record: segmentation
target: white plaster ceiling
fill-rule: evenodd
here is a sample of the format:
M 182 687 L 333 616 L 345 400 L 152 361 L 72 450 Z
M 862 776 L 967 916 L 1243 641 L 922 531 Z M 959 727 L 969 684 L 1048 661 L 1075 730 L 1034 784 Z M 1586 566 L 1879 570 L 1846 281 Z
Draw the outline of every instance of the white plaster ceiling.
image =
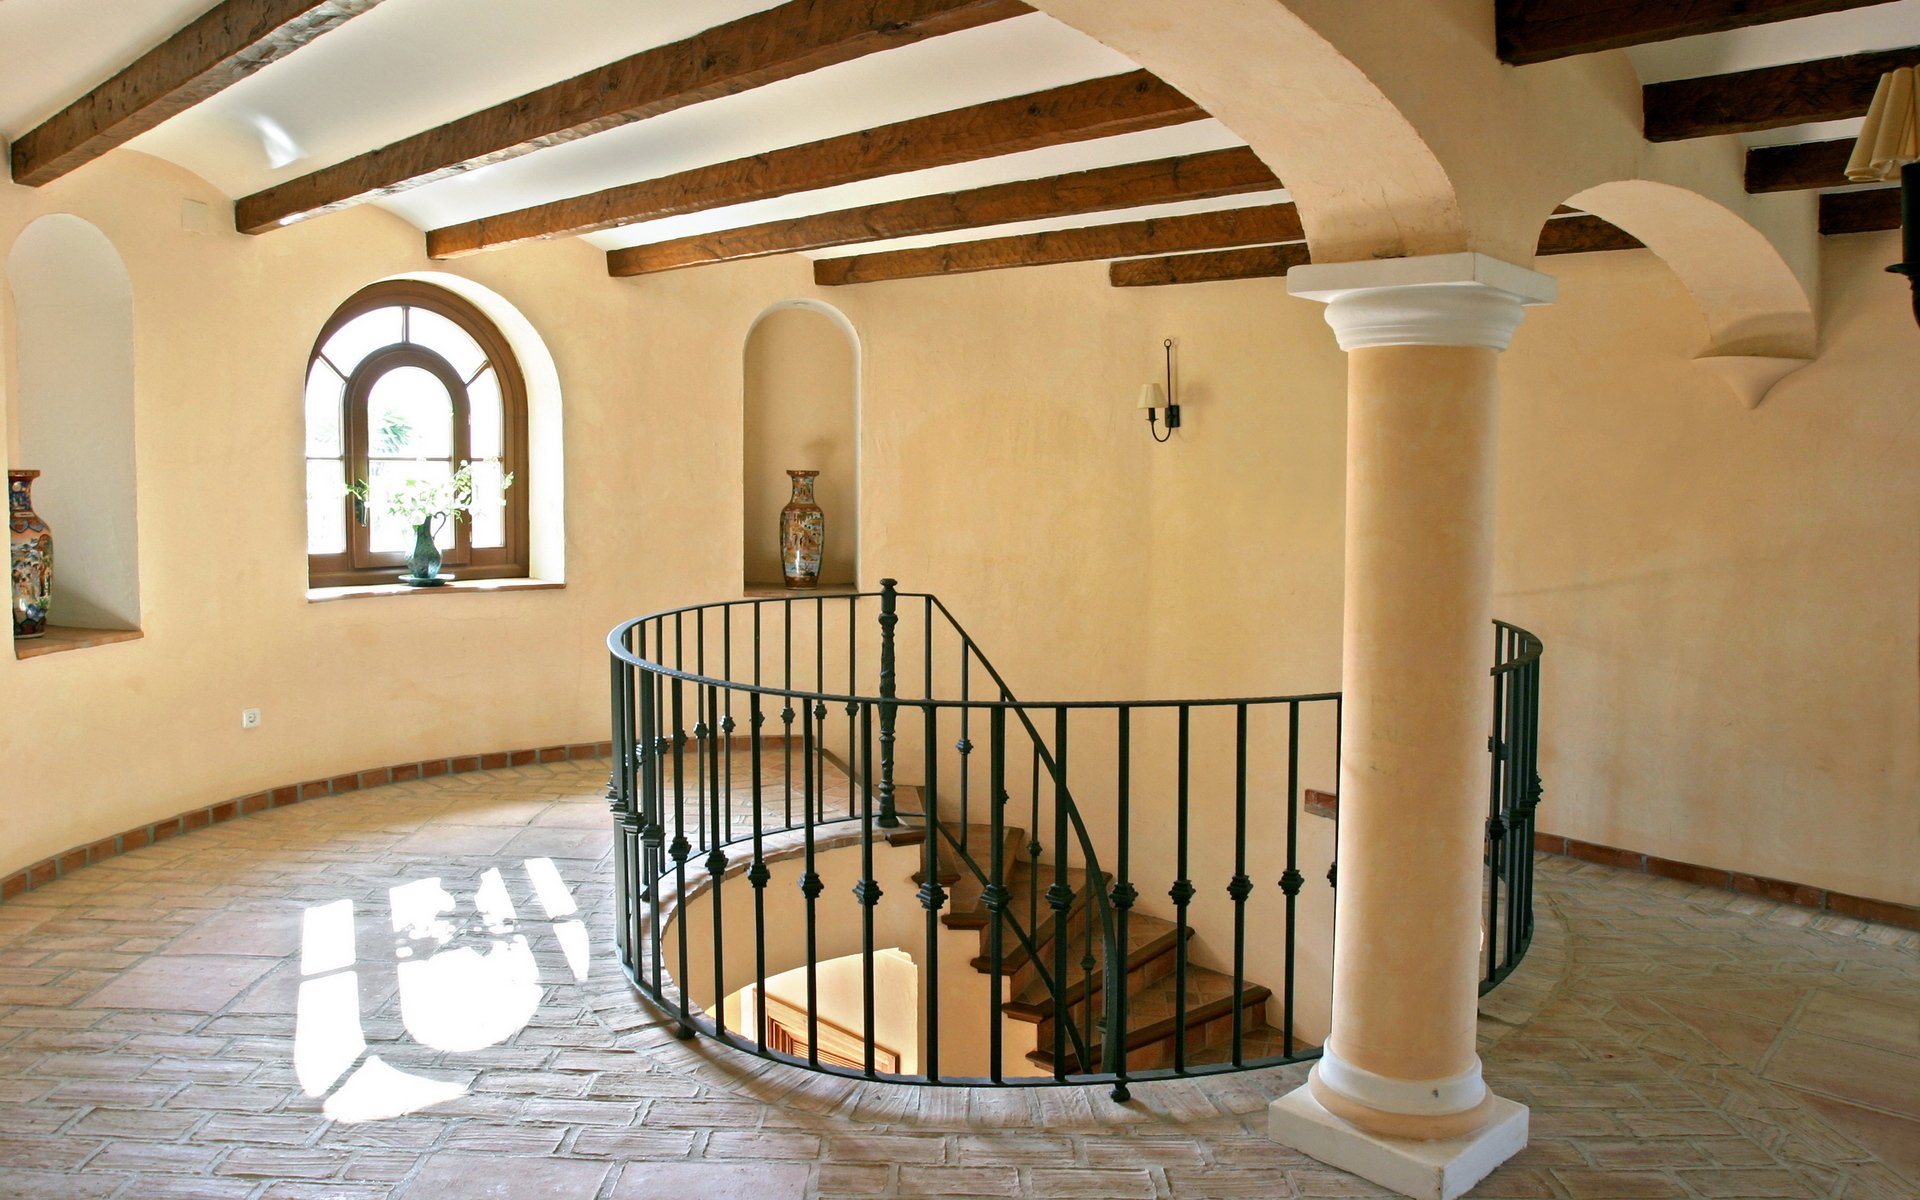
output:
M 131 143 L 201 175 L 229 196 L 240 197 L 568 77 L 777 4 L 783 0 L 384 0 L 376 8 Z M 476 170 L 379 202 L 420 228 L 431 228 L 954 108 L 1131 70 L 1129 60 L 1042 14 L 1033 14 L 874 55 Z M 0 136 L 19 135 L 212 6 L 213 0 L 0 0 Z M 595 246 L 615 248 L 868 204 L 1239 145 L 1225 126 L 1211 120 L 905 174 L 629 226 L 589 236 Z M 1920 0 L 1897 0 L 1851 11 L 1641 47 L 1628 51 L 1644 81 L 1682 78 L 1920 43 Z M 929 236 L 822 252 L 839 255 L 1270 202 L 1286 195 L 1274 192 Z M 1859 125 L 1853 120 L 1745 135 L 1750 145 L 1848 137 Z

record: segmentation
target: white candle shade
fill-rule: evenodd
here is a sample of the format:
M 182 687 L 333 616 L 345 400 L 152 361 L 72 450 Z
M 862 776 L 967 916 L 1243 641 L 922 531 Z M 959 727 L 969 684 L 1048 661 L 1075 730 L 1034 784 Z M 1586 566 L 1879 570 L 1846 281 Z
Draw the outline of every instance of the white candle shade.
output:
M 1166 406 L 1164 394 L 1161 386 L 1156 383 L 1148 383 L 1141 386 L 1137 407 L 1141 409 L 1158 409 Z

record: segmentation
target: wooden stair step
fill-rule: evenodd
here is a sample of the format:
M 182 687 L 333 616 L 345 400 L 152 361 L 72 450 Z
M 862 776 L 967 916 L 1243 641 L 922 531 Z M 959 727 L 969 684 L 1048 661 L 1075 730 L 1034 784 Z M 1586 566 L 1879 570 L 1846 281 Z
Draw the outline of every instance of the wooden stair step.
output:
M 1128 1029 L 1124 1041 L 1130 1065 L 1142 1049 L 1153 1048 L 1166 1051 L 1162 1056 L 1170 1058 L 1170 1049 L 1181 1028 L 1177 1006 L 1179 991 L 1176 976 L 1168 976 L 1129 996 L 1127 1008 Z M 1234 990 L 1231 975 L 1191 965 L 1187 969 L 1185 1027 L 1189 1036 L 1187 1062 L 1199 1062 L 1192 1056 L 1198 1048 L 1214 1044 L 1218 1039 L 1212 1035 L 1195 1037 L 1193 1031 L 1223 1017 L 1230 1019 L 1234 1009 Z M 1264 1003 L 1273 993 L 1264 986 L 1243 981 L 1240 991 L 1244 1020 L 1249 1028 L 1264 1024 Z M 1051 1072 L 1055 1066 L 1050 1044 L 1028 1055 L 1029 1060 Z M 1069 1043 L 1066 1070 L 1071 1074 L 1082 1069 Z M 1096 1065 L 1102 1060 L 1103 1043 L 1096 1043 L 1088 1048 Z
M 1136 912 L 1129 917 L 1127 966 L 1129 993 L 1154 981 L 1134 978 L 1143 970 L 1174 951 L 1179 937 L 1179 929 L 1174 923 Z M 1003 1006 L 1003 1012 L 1012 1019 L 1037 1023 L 1046 1022 L 1054 1016 L 1055 1001 L 1044 981 L 1036 977 Z M 1078 1005 L 1087 995 L 1086 974 L 1080 969 L 1077 958 L 1070 963 L 1070 979 L 1063 996 L 1069 1005 Z M 1097 941 L 1094 948 L 1095 965 L 1092 972 L 1092 993 L 1097 999 L 1104 991 L 1105 948 Z M 1193 936 L 1194 930 L 1188 929 L 1187 937 Z M 1051 971 L 1053 965 L 1049 959 L 1046 964 Z

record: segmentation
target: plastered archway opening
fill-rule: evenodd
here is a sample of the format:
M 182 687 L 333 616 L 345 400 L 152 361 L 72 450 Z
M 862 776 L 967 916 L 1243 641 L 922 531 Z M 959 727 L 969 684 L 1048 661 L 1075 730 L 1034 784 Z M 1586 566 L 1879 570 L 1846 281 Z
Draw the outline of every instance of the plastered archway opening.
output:
M 533 578 L 557 582 L 565 579 L 565 481 L 561 387 L 556 364 L 544 338 L 518 308 L 496 291 L 463 277 L 443 272 L 417 272 L 390 277 L 428 283 L 456 294 L 476 306 L 506 338 L 524 375 L 527 393 L 528 444 L 529 570 Z
M 1707 323 L 1708 343 L 1696 361 L 1721 377 L 1748 408 L 1757 406 L 1775 383 L 1813 359 L 1818 342 L 1812 304 L 1802 283 L 1772 242 L 1739 214 L 1690 189 L 1648 180 L 1626 180 L 1597 185 L 1568 198 L 1567 204 L 1603 218 L 1633 235 L 1667 263 L 1699 304 Z
M 12 297 L 12 357 L 17 365 L 11 426 L 15 433 L 9 467 L 41 471 L 33 486 L 34 507 L 54 532 L 54 566 L 50 624 L 95 629 L 138 629 L 140 606 L 136 485 L 133 288 L 122 258 L 104 233 L 76 215 L 54 214 L 37 219 L 20 234 L 6 259 L 6 278 Z
M 780 585 L 782 577 L 778 516 L 791 495 L 788 470 L 818 470 L 814 496 L 826 515 L 826 535 L 820 575 L 821 585 L 852 586 L 858 582 L 861 503 L 859 433 L 863 349 L 853 325 L 841 311 L 815 300 L 795 299 L 771 305 L 750 324 L 743 345 L 743 422 L 742 548 L 744 581 L 750 586 Z
M 1454 252 L 1469 249 L 1467 223 L 1449 177 L 1427 142 L 1382 90 L 1317 30 L 1279 0 L 1190 0 L 1175 6 L 1160 0 L 1034 0 L 1035 7 L 1118 50 L 1184 93 L 1249 144 L 1276 173 L 1297 202 L 1314 261 L 1329 262 Z

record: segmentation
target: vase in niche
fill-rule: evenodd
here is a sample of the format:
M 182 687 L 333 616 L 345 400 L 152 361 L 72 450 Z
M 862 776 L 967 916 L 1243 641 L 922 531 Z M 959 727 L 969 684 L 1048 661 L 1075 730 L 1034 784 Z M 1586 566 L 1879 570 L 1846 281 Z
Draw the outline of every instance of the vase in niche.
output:
M 818 586 L 824 547 L 825 521 L 824 514 L 814 497 L 814 481 L 819 474 L 818 470 L 788 470 L 792 488 L 790 500 L 782 510 L 780 521 L 780 542 L 784 585 L 789 588 L 813 588 Z
M 41 474 L 36 470 L 9 470 L 8 475 L 13 628 L 15 638 L 34 638 L 44 635 L 50 605 L 53 564 L 53 540 L 48 526 L 33 509 L 31 501 L 31 482 Z

